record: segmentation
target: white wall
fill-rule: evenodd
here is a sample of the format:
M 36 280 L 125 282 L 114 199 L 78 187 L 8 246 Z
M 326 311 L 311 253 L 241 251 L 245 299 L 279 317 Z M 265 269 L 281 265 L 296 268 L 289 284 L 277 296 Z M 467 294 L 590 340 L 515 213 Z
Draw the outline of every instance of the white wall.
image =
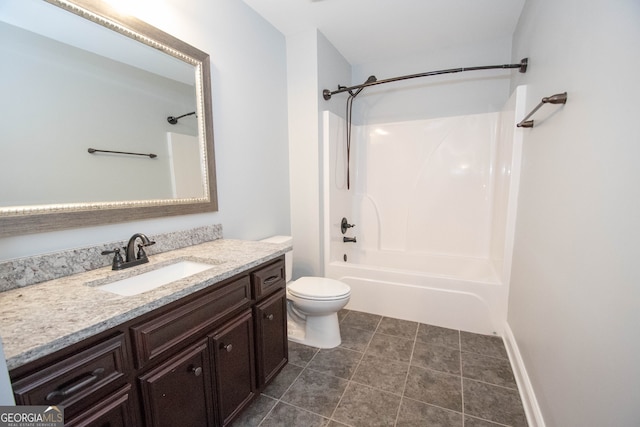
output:
M 543 96 L 568 91 L 568 102 L 564 107 L 544 106 L 535 117 L 535 128 L 526 130 L 523 144 L 523 160 L 508 319 L 547 426 L 637 426 L 640 419 L 640 333 L 640 271 L 637 266 L 640 255 L 640 169 L 638 165 L 640 146 L 637 135 L 640 56 L 640 4 L 635 0 L 594 0 L 587 3 L 577 0 L 528 0 L 515 33 L 512 59 L 529 56 L 531 66 L 526 75 L 517 75 L 512 84 L 529 84 L 528 107 L 532 108 Z
M 321 271 L 320 259 L 321 255 L 320 236 L 320 204 L 319 183 L 320 176 L 319 163 L 317 88 L 318 75 L 317 68 L 317 46 L 318 34 L 316 29 L 287 37 L 287 60 L 289 107 L 289 141 L 291 208 L 291 228 L 295 250 L 293 258 L 293 279 L 308 275 L 319 275 Z
M 185 41 L 211 55 L 213 111 L 219 205 L 219 212 L 157 219 L 135 222 L 135 214 L 131 213 L 127 223 L 0 239 L 0 259 L 8 259 L 127 238 L 136 231 L 151 234 L 186 229 L 207 224 L 222 223 L 225 237 L 255 239 L 274 234 L 290 234 L 288 159 L 286 55 L 285 39 L 280 33 L 244 3 L 231 0 L 194 0 L 187 2 L 176 0 L 166 0 L 153 3 L 153 8 L 139 9 L 136 13 L 137 17 Z
M 341 117 L 345 117 L 345 105 L 346 97 L 343 95 L 336 95 L 332 100 L 325 100 L 322 96 L 323 89 L 336 90 L 340 84 L 348 84 L 351 79 L 352 67 L 340 53 L 326 38 L 322 33 L 318 32 L 318 89 L 317 93 L 318 105 L 320 111 L 328 110 Z M 318 120 L 322 120 L 321 116 Z
M 334 88 L 350 76 L 350 68 L 348 63 L 320 32 L 314 29 L 287 37 L 287 49 L 289 104 L 290 174 L 291 178 L 291 229 L 294 242 L 293 279 L 307 275 L 323 276 L 323 261 L 324 251 L 322 213 L 323 207 L 322 158 L 323 154 L 321 121 L 323 109 L 338 110 L 338 106 L 324 100 L 320 94 L 324 87 Z

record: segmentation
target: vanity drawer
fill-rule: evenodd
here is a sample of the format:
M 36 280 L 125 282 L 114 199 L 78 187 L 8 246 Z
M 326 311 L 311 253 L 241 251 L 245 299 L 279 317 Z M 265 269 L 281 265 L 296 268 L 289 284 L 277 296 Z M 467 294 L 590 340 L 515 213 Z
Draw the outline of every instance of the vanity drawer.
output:
M 209 328 L 215 323 L 236 310 L 249 305 L 251 300 L 251 289 L 249 276 L 245 276 L 227 284 L 220 288 L 195 300 L 176 308 L 165 314 L 131 328 L 134 344 L 136 349 L 135 354 L 138 368 L 147 362 L 155 359 L 166 352 L 182 346 L 185 340 Z
M 136 416 L 135 399 L 133 395 L 133 390 L 130 384 L 128 384 L 116 392 L 101 400 L 84 411 L 71 419 L 65 414 L 65 427 L 124 427 L 137 425 Z
M 285 273 L 285 265 L 284 260 L 281 258 L 275 262 L 264 267 L 256 271 L 251 274 L 253 286 L 254 298 L 258 299 L 280 288 L 284 288 L 286 284 Z
M 36 372 L 13 383 L 14 394 L 17 404 L 26 405 L 61 405 L 70 410 L 67 414 L 77 409 L 82 409 L 78 406 L 72 407 L 80 401 L 95 396 L 101 395 L 110 390 L 112 385 L 120 382 L 130 368 L 126 341 L 123 333 L 79 352 L 63 358 L 53 364 L 40 369 Z

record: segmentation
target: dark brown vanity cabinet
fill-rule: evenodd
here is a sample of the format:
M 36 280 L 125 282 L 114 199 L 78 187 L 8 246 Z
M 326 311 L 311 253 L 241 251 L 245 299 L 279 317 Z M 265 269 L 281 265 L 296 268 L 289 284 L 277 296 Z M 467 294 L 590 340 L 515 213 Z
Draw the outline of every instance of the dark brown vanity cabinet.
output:
M 256 337 L 258 354 L 257 361 L 257 372 L 258 386 L 261 387 L 270 382 L 288 361 L 288 343 L 286 331 L 287 314 L 286 313 L 286 297 L 284 288 L 254 306 L 255 313 Z M 281 333 L 284 329 L 285 333 Z
M 214 426 L 213 417 L 210 409 L 212 405 L 211 377 L 210 373 L 208 347 L 206 339 L 182 351 L 140 377 L 141 392 L 146 423 L 150 427 L 199 426 Z
M 213 350 L 213 363 L 217 394 L 216 400 L 220 425 L 227 425 L 235 416 L 238 412 L 252 400 L 256 392 L 255 359 L 253 327 L 253 317 L 250 309 L 235 318 L 216 331 L 209 337 Z
M 133 404 L 133 391 L 131 385 L 127 384 L 126 386 L 114 393 L 78 415 L 72 418 L 66 417 L 65 427 L 126 427 L 138 425 L 135 417 L 136 411 Z
M 230 278 L 71 346 L 10 371 L 17 404 L 34 405 L 64 405 L 66 426 L 112 427 L 122 426 L 181 427 L 227 426 L 263 390 L 287 362 L 287 344 L 284 260 L 283 256 Z
M 126 377 L 131 368 L 129 347 L 125 335 L 116 332 L 114 336 L 95 340 L 90 343 L 80 343 L 73 346 L 73 350 L 40 365 L 36 361 L 33 369 L 29 370 L 27 374 L 13 381 L 14 397 L 17 405 L 56 405 L 64 406 L 66 419 L 79 418 L 78 414 L 87 410 L 89 406 L 98 406 L 111 398 L 110 394 L 118 387 L 126 384 Z M 127 398 L 123 405 L 131 406 L 131 399 Z M 127 414 L 122 413 L 123 422 L 128 420 Z M 78 423 L 77 425 L 90 425 Z

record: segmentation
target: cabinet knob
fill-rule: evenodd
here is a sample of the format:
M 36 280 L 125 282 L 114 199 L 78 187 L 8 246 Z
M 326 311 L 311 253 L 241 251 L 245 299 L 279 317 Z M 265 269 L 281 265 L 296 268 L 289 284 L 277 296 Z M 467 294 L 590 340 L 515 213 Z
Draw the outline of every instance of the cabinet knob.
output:
M 197 377 L 201 375 L 202 373 L 202 367 L 191 367 L 190 371 Z
M 220 345 L 220 349 L 226 350 L 227 352 L 231 352 L 233 348 L 232 344 L 230 343 L 228 344 L 222 344 Z
M 272 314 L 265 314 L 264 318 L 270 321 L 272 321 L 274 319 L 274 315 Z

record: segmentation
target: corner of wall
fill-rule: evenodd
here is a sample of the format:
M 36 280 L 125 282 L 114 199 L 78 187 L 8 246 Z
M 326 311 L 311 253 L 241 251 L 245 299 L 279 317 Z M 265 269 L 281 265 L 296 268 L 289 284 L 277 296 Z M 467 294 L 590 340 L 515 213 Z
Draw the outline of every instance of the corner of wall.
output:
M 514 374 L 527 419 L 529 427 L 546 427 L 535 393 L 528 374 L 515 337 L 507 321 L 505 323 L 503 333 L 503 339 Z

